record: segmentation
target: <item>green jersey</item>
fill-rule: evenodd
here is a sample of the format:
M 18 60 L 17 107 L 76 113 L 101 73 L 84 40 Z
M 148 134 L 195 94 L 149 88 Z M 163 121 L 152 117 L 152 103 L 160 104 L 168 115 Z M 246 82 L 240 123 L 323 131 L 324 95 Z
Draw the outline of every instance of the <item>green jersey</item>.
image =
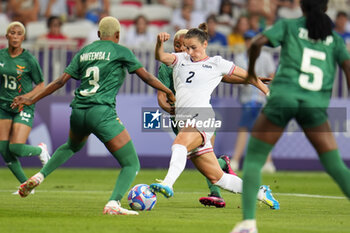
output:
M 14 112 L 18 112 L 18 109 L 11 109 L 10 105 L 15 97 L 21 95 L 25 94 L 33 90 L 33 83 L 38 84 L 43 82 L 43 77 L 41 69 L 39 64 L 36 58 L 26 50 L 25 50 L 19 55 L 15 57 L 11 57 L 8 51 L 8 47 L 0 50 L 0 78 L 1 82 L 0 91 L 0 108 L 6 111 Z M 32 105 L 27 107 L 34 110 L 34 105 Z
M 81 81 L 80 86 L 75 91 L 75 97 L 71 104 L 71 108 L 87 108 L 96 105 L 107 105 L 115 108 L 116 101 L 115 99 L 118 92 L 125 79 L 126 74 L 126 70 L 131 73 L 142 67 L 142 65 L 131 51 L 127 48 L 111 41 L 99 40 L 81 49 L 74 57 L 69 65 L 64 71 L 73 77 L 73 78 Z
M 158 79 L 167 87 L 175 94 L 175 91 L 173 81 L 173 69 L 170 67 L 169 67 L 162 63 L 159 68 L 158 75 Z
M 321 100 L 315 98 L 322 98 L 323 106 L 328 105 L 334 80 L 336 67 L 336 63 L 341 64 L 346 60 L 350 58 L 350 56 L 346 49 L 343 39 L 335 32 L 322 41 L 315 41 L 308 38 L 308 32 L 305 26 L 306 22 L 305 17 L 294 19 L 284 19 L 280 20 L 270 28 L 262 33 L 269 39 L 270 43 L 273 47 L 282 46 L 279 64 L 275 77 L 271 85 L 271 93 L 281 91 L 293 92 L 301 98 L 308 98 L 312 97 L 317 101 Z

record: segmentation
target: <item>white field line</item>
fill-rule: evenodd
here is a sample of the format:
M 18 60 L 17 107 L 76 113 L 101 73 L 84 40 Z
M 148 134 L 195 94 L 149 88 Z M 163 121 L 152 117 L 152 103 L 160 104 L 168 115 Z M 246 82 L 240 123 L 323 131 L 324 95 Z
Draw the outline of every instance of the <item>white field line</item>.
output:
M 290 196 L 306 198 L 314 198 L 333 199 L 346 199 L 345 197 L 339 196 L 316 195 L 311 194 L 291 193 L 273 193 L 274 196 Z M 35 190 L 36 193 L 78 193 L 76 194 L 85 193 L 89 193 L 93 194 L 93 193 L 97 194 L 102 193 L 109 193 L 112 191 L 92 190 Z M 175 193 L 182 194 L 190 194 L 188 193 L 195 194 L 203 194 L 203 192 L 177 192 Z M 11 193 L 15 191 L 16 190 L 0 190 L 0 193 L 4 193 L 6 192 Z

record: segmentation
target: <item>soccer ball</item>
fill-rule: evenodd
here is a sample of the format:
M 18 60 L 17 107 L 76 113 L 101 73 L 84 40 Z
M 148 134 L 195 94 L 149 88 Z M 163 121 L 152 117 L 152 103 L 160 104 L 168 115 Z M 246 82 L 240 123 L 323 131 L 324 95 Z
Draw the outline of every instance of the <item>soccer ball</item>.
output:
M 133 210 L 137 210 L 141 211 L 146 210 L 153 210 L 151 209 L 155 206 L 157 199 L 156 200 L 156 195 L 155 193 L 151 191 L 150 187 L 146 184 L 138 184 L 133 187 L 129 192 L 128 197 L 128 201 L 129 205 Z

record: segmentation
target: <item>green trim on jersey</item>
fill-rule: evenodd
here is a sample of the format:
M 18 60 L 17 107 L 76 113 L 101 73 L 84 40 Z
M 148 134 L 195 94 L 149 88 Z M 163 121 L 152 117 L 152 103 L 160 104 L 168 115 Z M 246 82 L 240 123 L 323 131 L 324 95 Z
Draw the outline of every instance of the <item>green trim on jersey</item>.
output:
M 37 85 L 44 81 L 42 72 L 39 64 L 36 58 L 26 50 L 25 50 L 19 55 L 15 57 L 11 57 L 8 51 L 8 47 L 0 50 L 0 84 L 1 82 L 0 91 L 0 108 L 8 112 L 18 112 L 18 109 L 11 109 L 10 105 L 15 97 L 21 95 L 25 94 L 33 90 L 33 83 Z M 32 105 L 27 108 L 34 111 L 35 105 Z
M 313 99 L 314 106 L 327 107 L 330 99 L 335 75 L 336 63 L 340 65 L 346 60 L 350 59 L 350 56 L 346 49 L 344 41 L 337 33 L 333 32 L 332 36 L 328 36 L 324 41 L 315 41 L 308 38 L 308 32 L 305 26 L 305 17 L 294 19 L 282 19 L 278 21 L 270 28 L 262 33 L 269 39 L 271 45 L 274 47 L 282 46 L 279 66 L 277 70 L 276 75 L 271 85 L 271 93 L 276 92 L 294 92 L 298 99 Z
M 167 87 L 174 93 L 174 96 L 176 93 L 174 88 L 173 79 L 173 69 L 171 67 L 167 66 L 166 65 L 162 63 L 159 68 L 158 73 L 158 79 Z
M 65 73 L 70 74 L 73 78 L 81 81 L 80 86 L 75 91 L 75 97 L 71 104 L 71 108 L 88 108 L 95 105 L 107 105 L 115 108 L 116 102 L 115 98 L 126 77 L 126 70 L 130 73 L 134 72 L 138 69 L 143 67 L 131 50 L 112 41 L 100 40 L 94 42 L 80 50 L 73 58 L 69 66 L 65 69 Z

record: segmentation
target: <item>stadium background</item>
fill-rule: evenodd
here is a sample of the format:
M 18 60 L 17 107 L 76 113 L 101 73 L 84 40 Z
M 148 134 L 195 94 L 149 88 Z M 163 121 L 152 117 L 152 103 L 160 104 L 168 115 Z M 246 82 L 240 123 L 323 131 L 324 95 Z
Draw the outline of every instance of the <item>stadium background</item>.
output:
M 134 75 L 127 75 L 126 80 L 117 97 L 117 112 L 131 135 L 139 155 L 142 167 L 153 168 L 167 167 L 170 157 L 170 149 L 174 135 L 168 132 L 144 132 L 142 128 L 143 121 L 142 116 L 142 108 L 147 107 L 157 108 L 156 92 L 152 88 L 147 86 Z M 96 29 L 96 25 L 86 20 L 78 20 L 64 24 L 61 30 L 73 40 L 65 41 L 51 41 L 39 42 L 34 39 L 46 32 L 46 24 L 43 20 L 26 24 L 27 38 L 23 45 L 37 57 L 44 73 L 46 84 L 61 74 L 76 52 L 83 44 L 89 33 Z M 34 125 L 28 143 L 35 145 L 42 141 L 47 143 L 50 152 L 66 141 L 68 135 L 70 110 L 69 104 L 73 96 L 73 90 L 78 84 L 74 81 L 70 81 L 66 86 L 51 96 L 39 102 L 36 109 Z M 301 131 L 294 128 L 296 122 L 292 122 L 288 129 L 272 153 L 275 164 L 278 170 L 317 170 L 321 169 L 315 152 Z M 158 31 L 171 31 L 170 25 L 166 23 L 170 20 L 171 12 L 167 7 L 154 4 L 139 6 L 121 5 L 119 0 L 118 4 L 111 4 L 110 13 L 122 21 L 122 34 L 133 26 L 132 21 L 136 14 L 144 13 L 153 24 L 151 28 L 155 36 Z M 349 142 L 350 132 L 350 126 L 344 124 L 349 121 L 349 110 L 350 104 L 347 99 L 348 93 L 345 79 L 343 73 L 336 73 L 335 82 L 331 107 L 345 109 L 345 120 L 335 123 L 346 129 L 336 129 L 335 133 L 343 159 L 350 165 L 350 146 Z M 86 146 L 63 166 L 78 167 L 116 167 L 116 162 L 100 142 L 94 136 L 90 136 Z M 237 85 L 222 84 L 213 93 L 213 106 L 223 108 L 239 108 L 238 98 L 239 94 L 239 89 Z M 218 132 L 216 144 L 214 149 L 217 155 L 226 154 L 231 156 L 236 138 L 236 132 Z M 156 75 L 159 64 L 154 58 L 154 48 L 147 46 L 141 49 L 133 48 L 135 53 L 147 70 Z M 219 55 L 233 61 L 235 54 L 225 47 L 213 46 L 208 49 L 208 55 Z M 0 48 L 7 47 L 7 41 L 3 38 L 6 28 L 5 21 L 1 20 L 0 41 Z M 22 158 L 21 161 L 24 166 L 39 166 L 41 162 L 30 158 Z M 279 51 L 268 49 L 273 55 L 277 64 Z M 237 120 L 231 119 L 232 124 L 238 124 Z M 171 51 L 171 42 L 166 50 Z M 4 166 L 3 161 L 0 166 Z

